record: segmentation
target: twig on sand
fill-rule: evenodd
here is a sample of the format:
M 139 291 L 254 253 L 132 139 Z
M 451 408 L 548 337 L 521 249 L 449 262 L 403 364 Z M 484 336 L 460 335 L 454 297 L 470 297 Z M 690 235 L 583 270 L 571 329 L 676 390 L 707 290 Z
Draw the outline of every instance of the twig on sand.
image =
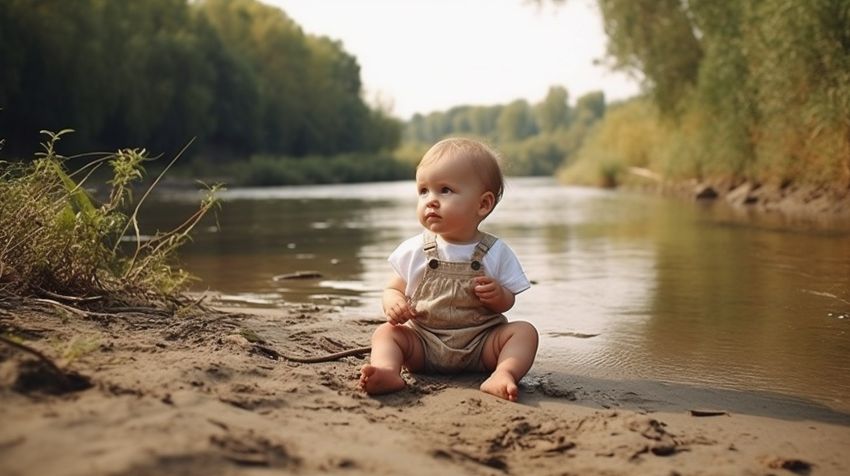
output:
M 272 348 L 255 343 L 254 348 L 260 352 L 271 358 L 277 359 L 282 358 L 286 360 L 298 363 L 318 363 L 334 361 L 345 357 L 361 355 L 371 352 L 371 347 L 367 346 L 359 347 L 339 352 L 313 357 L 305 357 L 293 356 L 281 353 Z
M 157 315 L 162 316 L 169 316 L 170 312 L 154 307 L 136 306 L 114 307 L 109 309 L 108 312 L 100 312 L 88 311 L 64 304 L 54 300 L 43 298 L 34 298 L 33 301 L 49 304 L 85 318 L 98 317 L 114 318 L 121 313 L 140 313 Z
M 137 313 L 154 314 L 166 316 L 170 315 L 170 312 L 165 310 L 153 307 L 135 306 L 128 307 L 113 307 L 109 308 L 110 312 L 106 313 L 100 313 L 98 314 L 125 313 Z
M 58 302 L 54 300 L 43 298 L 34 298 L 33 301 L 49 304 L 55 306 L 72 313 L 84 317 L 88 317 L 90 314 L 90 312 L 86 311 Z
M 39 293 L 40 293 L 47 297 L 60 300 L 79 303 L 89 302 L 99 300 L 103 298 L 103 296 L 80 297 L 63 295 L 48 291 L 41 288 L 37 288 Z
M 209 308 L 203 305 L 203 301 L 208 297 L 206 294 L 202 294 L 199 298 L 190 303 L 186 306 L 186 309 L 190 309 L 194 307 L 196 307 L 204 311 L 205 311 L 209 312 Z

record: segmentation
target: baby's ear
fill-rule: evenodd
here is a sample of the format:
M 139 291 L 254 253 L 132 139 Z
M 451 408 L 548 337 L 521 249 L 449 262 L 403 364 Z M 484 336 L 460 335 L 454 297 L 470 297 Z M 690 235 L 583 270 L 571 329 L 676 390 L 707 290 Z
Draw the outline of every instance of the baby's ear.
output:
M 486 191 L 480 196 L 479 210 L 478 212 L 480 217 L 484 218 L 492 211 L 495 206 L 496 201 L 495 196 L 492 192 Z

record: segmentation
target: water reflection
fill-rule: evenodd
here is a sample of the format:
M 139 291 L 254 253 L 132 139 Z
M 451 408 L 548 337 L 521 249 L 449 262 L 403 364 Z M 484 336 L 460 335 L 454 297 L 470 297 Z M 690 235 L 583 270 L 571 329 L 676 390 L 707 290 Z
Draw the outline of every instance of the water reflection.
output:
M 838 233 L 792 232 L 760 227 L 720 226 L 711 212 L 693 217 L 683 217 L 684 210 L 662 214 L 654 227 L 656 234 L 658 280 L 652 307 L 652 318 L 645 327 L 644 347 L 655 365 L 682 380 L 745 388 L 770 389 L 793 393 L 837 381 L 843 387 L 830 397 L 835 404 L 847 405 L 847 357 L 850 353 L 847 325 L 840 320 L 830 318 L 830 309 L 849 308 L 846 300 L 850 275 L 850 250 L 846 235 Z M 687 219 L 693 226 L 680 226 Z
M 347 304 L 353 301 L 347 296 L 358 296 L 373 289 L 363 286 L 364 262 L 361 256 L 363 244 L 374 241 L 375 229 L 365 225 L 373 209 L 382 205 L 360 200 L 323 199 L 261 200 L 239 199 L 225 202 L 217 216 L 208 218 L 191 244 L 185 248 L 182 260 L 188 269 L 202 279 L 200 286 L 234 296 L 244 295 L 246 303 L 275 305 L 285 301 L 310 301 L 342 298 Z M 157 217 L 143 225 L 156 229 L 166 229 L 174 225 L 175 218 L 189 214 L 193 205 L 183 201 L 162 201 L 152 205 L 160 209 L 149 215 Z M 272 278 L 296 270 L 312 270 L 322 275 L 324 280 L 276 280 Z
M 755 219 L 719 206 L 708 207 L 646 195 L 559 186 L 549 179 L 511 179 L 503 201 L 485 223 L 486 229 L 504 238 L 517 253 L 534 286 L 520 297 L 508 317 L 532 321 L 542 334 L 539 368 L 598 379 L 636 379 L 712 385 L 732 389 L 775 391 L 817 400 L 837 408 L 850 409 L 850 334 L 850 231 L 837 226 L 813 229 L 767 217 Z M 390 273 L 385 259 L 398 243 L 419 231 L 415 216 L 415 189 L 412 182 L 235 190 L 226 192 L 218 221 L 208 220 L 181 257 L 187 268 L 203 279 L 196 289 L 212 289 L 250 305 L 281 305 L 287 302 L 318 302 L 339 305 L 345 314 L 379 316 L 379 295 Z M 144 232 L 168 228 L 190 213 L 193 207 L 186 194 L 171 194 L 150 205 Z M 275 281 L 273 276 L 300 270 L 317 271 L 322 279 Z

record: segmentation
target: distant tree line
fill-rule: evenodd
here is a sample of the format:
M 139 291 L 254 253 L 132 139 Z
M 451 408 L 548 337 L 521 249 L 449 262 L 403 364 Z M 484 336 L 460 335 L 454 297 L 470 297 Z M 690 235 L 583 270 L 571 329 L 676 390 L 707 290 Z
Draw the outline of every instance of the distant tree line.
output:
M 608 49 L 616 67 L 640 73 L 645 79 L 646 104 L 636 105 L 610 118 L 581 159 L 607 161 L 609 172 L 614 162 L 649 167 L 672 177 L 722 177 L 785 185 L 796 181 L 850 187 L 850 0 L 598 0 L 609 41 Z M 610 142 L 613 137 L 626 137 L 631 128 L 643 132 L 631 135 L 633 144 Z
M 143 146 L 155 152 L 172 152 L 197 136 L 195 148 L 223 161 L 259 153 L 295 157 L 371 152 L 396 148 L 400 138 L 401 122 L 363 102 L 359 63 L 336 40 L 308 35 L 280 10 L 252 0 L 73 0 L 0 0 L 0 137 L 6 138 L 5 154 L 26 154 L 32 152 L 40 141 L 39 130 L 75 129 L 62 143 L 65 148 L 91 150 Z
M 446 111 L 433 112 L 426 115 L 416 114 L 406 123 L 403 138 L 406 144 L 420 144 L 420 149 L 445 137 L 456 135 L 474 136 L 485 140 L 498 148 L 504 157 L 506 172 L 516 175 L 550 175 L 561 165 L 569 162 L 569 157 L 580 147 L 585 136 L 594 124 L 605 115 L 606 103 L 602 92 L 592 92 L 581 97 L 571 106 L 567 89 L 561 86 L 552 86 L 542 101 L 533 104 L 521 98 L 507 104 L 478 106 L 467 105 L 454 107 Z

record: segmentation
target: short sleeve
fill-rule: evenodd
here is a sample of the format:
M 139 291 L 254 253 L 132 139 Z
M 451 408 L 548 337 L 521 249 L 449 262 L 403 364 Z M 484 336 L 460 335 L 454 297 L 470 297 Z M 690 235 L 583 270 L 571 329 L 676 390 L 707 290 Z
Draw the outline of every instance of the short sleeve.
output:
M 396 273 L 405 281 L 406 287 L 406 294 L 411 295 L 423 273 L 424 269 L 424 253 L 422 250 L 422 234 L 410 238 L 401 243 L 388 257 L 388 262 Z
M 499 240 L 489 252 L 488 256 L 492 254 L 495 261 L 492 265 L 493 267 L 493 277 L 504 287 L 513 293 L 518 294 L 530 288 L 531 284 L 527 278 L 517 257 L 513 251 L 503 240 Z

